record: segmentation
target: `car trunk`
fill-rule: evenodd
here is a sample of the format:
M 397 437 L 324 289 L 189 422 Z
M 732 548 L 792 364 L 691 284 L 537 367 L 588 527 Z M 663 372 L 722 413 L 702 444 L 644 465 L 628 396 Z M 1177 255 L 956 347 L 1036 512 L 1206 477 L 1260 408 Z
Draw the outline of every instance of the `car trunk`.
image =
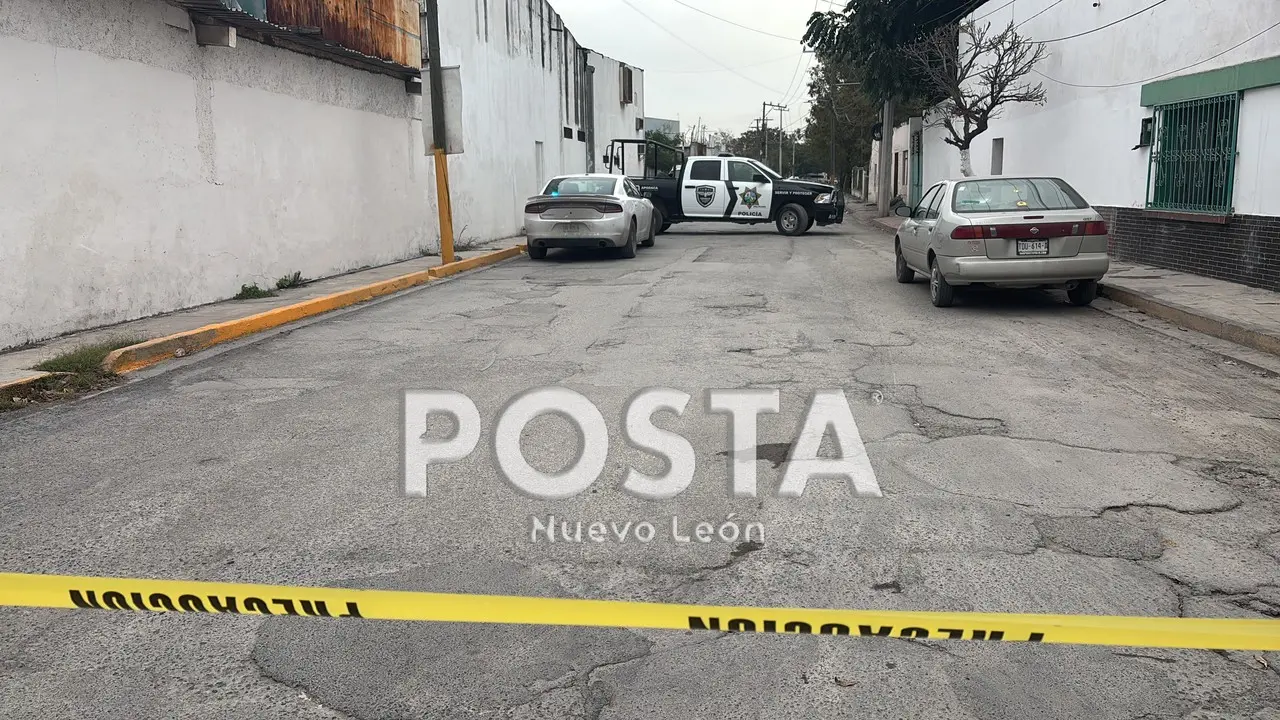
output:
M 1072 257 L 1078 255 L 1084 235 L 1105 233 L 1105 226 L 1101 226 L 1093 209 L 1074 210 L 1014 211 L 963 215 L 973 224 L 985 244 L 986 257 L 993 259 L 1007 259 L 1037 257 Z
M 576 195 L 572 196 L 541 196 L 530 199 L 526 205 L 526 213 L 536 214 L 546 220 L 594 220 L 603 218 L 606 214 L 601 210 L 606 207 L 613 208 L 612 212 L 621 212 L 621 207 L 617 200 L 608 196 Z

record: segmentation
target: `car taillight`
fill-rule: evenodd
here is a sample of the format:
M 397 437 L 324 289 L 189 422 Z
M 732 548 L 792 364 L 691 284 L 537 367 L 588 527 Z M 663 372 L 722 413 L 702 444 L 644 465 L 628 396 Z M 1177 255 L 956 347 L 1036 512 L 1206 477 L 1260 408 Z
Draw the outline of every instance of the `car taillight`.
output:
M 1105 221 L 1093 221 L 1084 223 L 1083 235 L 1106 235 L 1108 232 L 1108 228 Z
M 536 204 L 528 204 L 525 208 L 525 213 L 530 214 L 541 214 L 547 210 L 548 205 Z
M 616 204 L 602 203 L 594 206 L 596 210 L 602 213 L 622 213 L 622 207 Z
M 979 226 L 970 225 L 968 226 L 958 226 L 954 228 L 950 235 L 951 239 L 982 239 L 982 232 Z

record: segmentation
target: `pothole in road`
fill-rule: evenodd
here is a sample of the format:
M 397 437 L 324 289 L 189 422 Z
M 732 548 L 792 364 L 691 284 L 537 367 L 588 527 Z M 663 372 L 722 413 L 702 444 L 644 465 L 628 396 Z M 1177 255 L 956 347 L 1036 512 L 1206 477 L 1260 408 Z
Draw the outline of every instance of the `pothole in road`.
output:
M 755 456 L 757 460 L 769 461 L 775 470 L 788 460 L 791 449 L 791 443 L 765 443 L 754 448 Z M 719 451 L 717 455 L 727 457 L 731 455 L 731 451 Z
M 260 627 L 252 657 L 266 677 L 302 690 L 325 706 L 362 720 L 413 717 L 456 717 L 460 708 L 480 709 L 496 716 L 536 700 L 551 688 L 575 688 L 590 706 L 599 687 L 587 683 L 594 670 L 649 655 L 651 643 L 635 633 L 621 629 L 380 621 L 299 622 L 297 618 L 270 618 Z M 503 562 L 485 563 L 469 557 L 464 564 L 417 569 L 347 584 L 351 587 L 376 587 L 390 590 L 459 591 L 539 597 L 561 596 L 564 591 L 520 566 Z
M 1049 543 L 1059 545 L 1078 553 L 1096 557 L 1107 557 L 1134 560 L 1153 560 L 1159 558 L 1164 551 L 1164 546 L 1158 534 L 1151 530 L 1107 518 L 1076 517 L 1040 518 L 1035 525 Z

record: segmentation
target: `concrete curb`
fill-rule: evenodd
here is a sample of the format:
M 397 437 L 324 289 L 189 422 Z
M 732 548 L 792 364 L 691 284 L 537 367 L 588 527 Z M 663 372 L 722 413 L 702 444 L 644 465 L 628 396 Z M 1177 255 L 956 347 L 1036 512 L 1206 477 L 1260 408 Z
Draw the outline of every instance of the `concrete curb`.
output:
M 431 268 L 426 271 L 432 278 L 442 278 L 479 267 L 491 264 L 518 256 L 526 251 L 526 245 L 517 245 L 512 247 L 478 256 Z
M 171 358 L 187 356 L 200 350 L 303 319 L 319 315 L 430 282 L 440 278 L 503 261 L 524 253 L 524 246 L 515 246 L 382 281 L 316 298 L 226 322 L 210 325 L 118 349 L 107 355 L 102 364 L 104 371 L 122 374 L 145 368 Z
M 32 375 L 14 380 L 4 382 L 0 384 L 0 398 L 7 391 L 12 391 L 24 389 L 42 379 L 51 375 L 51 373 L 40 371 L 33 371 Z
M 1249 347 L 1273 355 L 1280 356 L 1280 337 L 1265 332 L 1251 325 L 1230 320 L 1168 301 L 1156 298 L 1148 294 L 1112 285 L 1105 282 L 1099 283 L 1099 294 L 1113 301 L 1136 308 L 1150 315 L 1198 332 Z

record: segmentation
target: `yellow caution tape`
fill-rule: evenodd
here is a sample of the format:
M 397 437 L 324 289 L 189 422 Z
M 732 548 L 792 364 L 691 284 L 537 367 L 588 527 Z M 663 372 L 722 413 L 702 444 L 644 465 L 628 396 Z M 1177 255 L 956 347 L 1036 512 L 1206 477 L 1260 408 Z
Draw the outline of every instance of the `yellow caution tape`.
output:
M 882 637 L 1262 651 L 1280 650 L 1280 621 L 1272 619 L 1212 619 L 1071 615 L 766 608 L 354 589 L 297 587 L 232 583 L 0 573 L 0 606 L 348 618 L 411 621 L 456 622 L 869 636 Z

